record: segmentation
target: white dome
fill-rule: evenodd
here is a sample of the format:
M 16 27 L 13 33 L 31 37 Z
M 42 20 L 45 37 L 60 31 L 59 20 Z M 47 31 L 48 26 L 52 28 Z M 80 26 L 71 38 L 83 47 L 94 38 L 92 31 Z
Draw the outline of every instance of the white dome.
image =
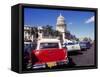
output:
M 57 19 L 61 19 L 64 20 L 64 17 L 60 14 Z
M 60 25 L 65 24 L 65 18 L 60 14 L 57 19 L 57 25 Z

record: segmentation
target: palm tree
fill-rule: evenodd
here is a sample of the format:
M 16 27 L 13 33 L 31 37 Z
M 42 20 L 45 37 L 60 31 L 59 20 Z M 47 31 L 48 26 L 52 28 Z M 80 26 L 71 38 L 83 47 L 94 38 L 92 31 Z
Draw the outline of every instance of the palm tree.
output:
M 37 35 L 38 35 L 38 31 L 37 27 L 32 27 L 30 33 L 32 35 L 36 38 L 38 38 Z
M 58 31 L 56 30 L 55 29 L 53 33 L 55 37 L 56 35 L 56 37 L 61 35 L 62 34 Z
M 43 29 L 43 34 L 44 36 L 48 36 L 49 37 L 53 35 L 53 31 L 52 26 L 48 25 L 42 27 Z

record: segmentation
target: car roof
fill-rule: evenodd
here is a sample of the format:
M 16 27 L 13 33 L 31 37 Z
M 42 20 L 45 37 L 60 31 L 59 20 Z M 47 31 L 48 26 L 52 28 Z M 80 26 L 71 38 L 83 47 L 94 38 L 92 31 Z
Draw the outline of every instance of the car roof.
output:
M 73 42 L 73 41 L 66 39 L 65 38 L 64 42 Z
M 46 42 L 50 43 L 55 42 L 53 43 L 58 42 L 60 42 L 60 40 L 56 39 L 42 39 L 37 41 L 41 43 L 42 42 Z
M 31 44 L 31 42 L 24 42 L 24 44 Z
M 66 43 L 75 43 L 69 40 L 63 42 Z

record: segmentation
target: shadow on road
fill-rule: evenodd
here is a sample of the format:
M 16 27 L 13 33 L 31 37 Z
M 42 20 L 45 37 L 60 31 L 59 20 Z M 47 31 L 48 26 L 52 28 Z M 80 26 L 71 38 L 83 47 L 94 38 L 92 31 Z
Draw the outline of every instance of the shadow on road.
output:
M 72 58 L 69 57 L 69 61 L 68 66 L 75 66 L 76 65 Z
M 67 64 L 57 66 L 52 68 L 53 69 L 59 68 L 60 69 L 68 68 L 73 67 L 76 65 L 72 59 L 72 58 L 69 57 L 69 63 Z
M 55 66 L 51 68 L 48 67 L 44 68 L 32 69 L 34 68 L 26 69 L 25 68 L 23 69 L 29 71 L 32 70 L 30 71 L 35 70 L 42 70 L 49 69 L 47 70 L 54 69 L 62 69 L 75 67 L 76 65 L 72 58 L 68 57 L 69 61 L 68 64 L 60 65 Z
M 71 51 L 73 52 L 68 52 L 69 57 L 70 56 L 74 56 L 73 55 L 75 56 L 84 54 L 82 52 L 78 51 L 77 52 Z

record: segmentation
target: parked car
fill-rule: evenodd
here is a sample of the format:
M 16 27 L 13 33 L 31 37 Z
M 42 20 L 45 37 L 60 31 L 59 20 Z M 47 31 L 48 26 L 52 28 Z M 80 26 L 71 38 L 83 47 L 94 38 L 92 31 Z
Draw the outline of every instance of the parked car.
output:
M 31 42 L 24 42 L 24 51 L 28 51 L 28 48 L 29 50 L 32 46 Z
M 79 43 L 75 42 L 77 43 L 70 41 L 65 42 L 63 43 L 63 47 L 66 47 L 68 52 L 73 51 L 77 51 L 81 50 Z
M 30 58 L 29 56 L 32 50 L 32 46 L 31 42 L 24 42 L 24 68 L 29 68 L 31 67 L 28 67 Z
M 87 50 L 88 49 L 90 49 L 92 45 L 89 41 L 84 42 L 86 43 Z
M 62 48 L 60 41 L 57 39 L 42 39 L 37 42 L 36 50 L 35 48 L 32 52 L 31 58 L 32 56 L 32 64 L 34 69 L 41 68 L 46 68 L 47 67 L 52 68 L 54 66 L 66 64 L 68 63 L 68 57 L 66 48 Z
M 81 50 L 86 50 L 87 48 L 87 46 L 85 42 L 79 42 L 79 43 Z
M 79 43 L 82 50 L 83 49 L 91 49 L 89 48 L 93 45 L 88 41 L 83 41 Z

